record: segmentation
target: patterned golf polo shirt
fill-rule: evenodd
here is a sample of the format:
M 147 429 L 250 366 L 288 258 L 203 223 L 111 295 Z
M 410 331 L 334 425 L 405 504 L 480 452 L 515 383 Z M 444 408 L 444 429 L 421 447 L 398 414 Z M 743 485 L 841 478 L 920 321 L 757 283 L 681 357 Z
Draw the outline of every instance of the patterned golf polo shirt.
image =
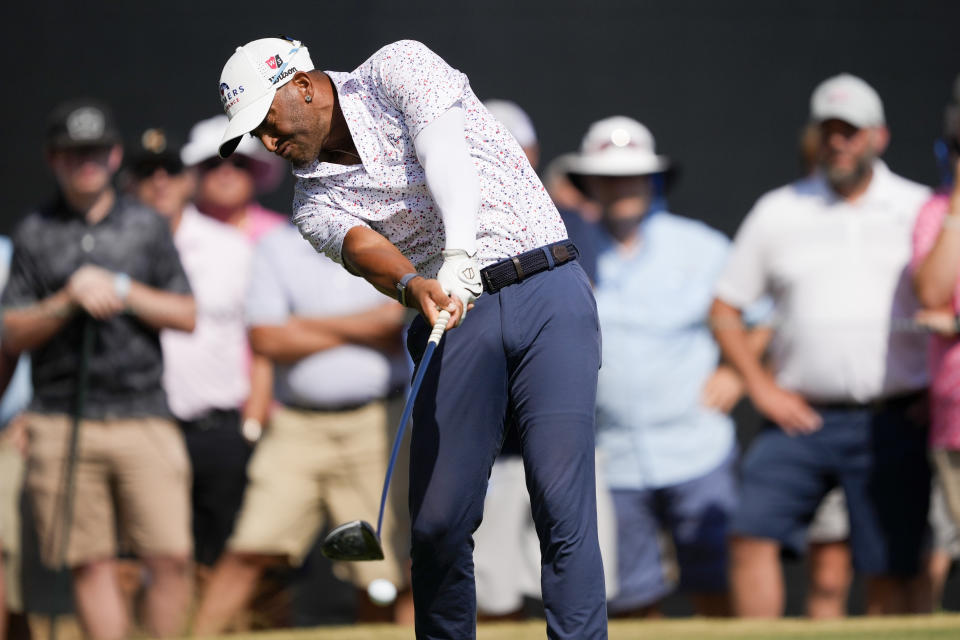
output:
M 349 166 L 320 162 L 293 171 L 298 178 L 293 206 L 294 220 L 303 235 L 319 251 L 341 263 L 341 246 L 348 230 L 358 225 L 369 227 L 389 239 L 426 277 L 435 277 L 442 262 L 440 252 L 444 247 L 444 230 L 440 213 L 426 183 L 425 173 L 416 156 L 413 139 L 432 121 L 458 103 L 464 108 L 466 143 L 480 180 L 481 200 L 477 220 L 478 263 L 485 265 L 567 237 L 566 230 L 554 205 L 522 150 L 504 126 L 489 113 L 470 88 L 468 79 L 419 42 L 401 41 L 383 47 L 352 73 L 327 72 L 338 93 L 340 104 L 362 163 Z

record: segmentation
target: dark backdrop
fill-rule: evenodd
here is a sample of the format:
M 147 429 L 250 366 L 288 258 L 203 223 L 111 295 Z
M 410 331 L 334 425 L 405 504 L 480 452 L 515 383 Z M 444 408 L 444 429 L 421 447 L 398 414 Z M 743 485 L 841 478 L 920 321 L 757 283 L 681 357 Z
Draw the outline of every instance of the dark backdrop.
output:
M 672 208 L 732 233 L 758 194 L 794 177 L 798 170 L 796 139 L 806 117 L 809 94 L 819 80 L 843 70 L 860 75 L 875 86 L 884 99 L 893 138 L 887 157 L 894 170 L 929 185 L 937 180 L 931 147 L 941 128 L 942 110 L 960 66 L 960 3 L 955 0 L 807 0 L 803 2 L 760 0 L 517 1 L 443 2 L 348 0 L 303 0 L 296 2 L 169 0 L 158 2 L 35 0 L 6 6 L 1 40 L 5 71 L 1 112 L 5 142 L 0 175 L 4 197 L 0 231 L 8 230 L 20 215 L 52 190 L 40 145 L 45 115 L 58 101 L 81 94 L 99 96 L 112 103 L 127 136 L 152 125 L 182 130 L 219 109 L 216 87 L 221 67 L 236 46 L 261 36 L 287 34 L 305 41 L 321 69 L 350 70 L 383 44 L 401 38 L 420 39 L 468 75 L 478 96 L 512 98 L 531 112 L 541 136 L 545 161 L 576 147 L 590 121 L 618 113 L 635 117 L 651 127 L 661 151 L 681 161 L 685 174 L 672 195 Z M 290 179 L 265 204 L 289 211 Z

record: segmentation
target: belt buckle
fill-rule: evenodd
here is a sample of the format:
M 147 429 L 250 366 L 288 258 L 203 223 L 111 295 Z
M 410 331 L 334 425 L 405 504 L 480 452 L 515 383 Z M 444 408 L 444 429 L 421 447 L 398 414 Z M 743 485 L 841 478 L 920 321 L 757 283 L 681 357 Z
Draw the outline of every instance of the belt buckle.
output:
M 565 244 L 556 244 L 551 247 L 551 252 L 557 264 L 563 263 L 569 260 L 571 254 Z

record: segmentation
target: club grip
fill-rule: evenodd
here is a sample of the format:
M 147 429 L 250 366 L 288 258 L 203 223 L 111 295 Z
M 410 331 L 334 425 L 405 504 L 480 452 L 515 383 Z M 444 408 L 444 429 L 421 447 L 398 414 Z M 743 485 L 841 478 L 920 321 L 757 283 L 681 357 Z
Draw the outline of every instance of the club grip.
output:
M 450 312 L 446 310 L 441 310 L 437 320 L 433 327 L 428 339 L 428 342 L 438 344 L 443 334 L 450 319 Z

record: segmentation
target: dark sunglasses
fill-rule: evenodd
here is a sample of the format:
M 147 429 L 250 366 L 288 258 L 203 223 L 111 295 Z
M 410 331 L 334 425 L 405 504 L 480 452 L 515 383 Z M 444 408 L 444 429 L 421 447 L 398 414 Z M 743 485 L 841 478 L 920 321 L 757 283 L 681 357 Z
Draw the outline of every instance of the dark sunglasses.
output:
M 206 172 L 214 170 L 226 164 L 230 164 L 237 169 L 249 171 L 252 166 L 251 161 L 244 156 L 235 154 L 226 158 L 212 157 L 202 162 L 198 165 L 201 171 Z
M 130 169 L 131 173 L 138 179 L 145 179 L 153 176 L 158 170 L 162 169 L 169 175 L 177 175 L 183 171 L 183 164 L 174 158 L 151 158 L 139 161 L 133 164 Z

